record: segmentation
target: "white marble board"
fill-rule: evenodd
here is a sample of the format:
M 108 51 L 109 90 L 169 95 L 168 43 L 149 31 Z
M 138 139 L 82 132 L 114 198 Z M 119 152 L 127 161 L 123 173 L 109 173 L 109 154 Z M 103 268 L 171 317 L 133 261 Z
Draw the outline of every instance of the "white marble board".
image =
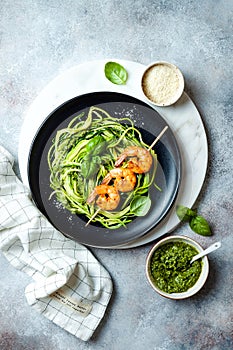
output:
M 62 73 L 45 87 L 33 102 L 26 113 L 20 136 L 18 156 L 19 158 L 19 166 L 22 179 L 26 186 L 28 186 L 28 180 L 27 167 L 30 148 L 36 133 L 41 124 L 48 115 L 57 107 L 64 102 L 76 96 L 86 93 L 98 91 L 108 91 L 124 93 L 140 99 L 147 103 L 140 89 L 140 79 L 145 66 L 139 63 L 130 61 L 113 59 L 124 66 L 128 72 L 128 80 L 126 85 L 117 86 L 113 84 L 105 78 L 104 71 L 104 65 L 108 60 L 91 61 L 76 66 Z M 175 229 L 179 222 L 175 212 L 175 207 L 177 203 L 192 207 L 198 196 L 202 187 L 206 173 L 208 158 L 208 150 L 206 134 L 200 114 L 189 96 L 184 92 L 181 98 L 175 105 L 168 107 L 154 107 L 166 121 L 173 132 L 176 138 L 180 151 L 182 159 L 182 181 L 176 201 L 169 213 L 156 228 L 144 236 L 130 243 L 117 247 L 113 249 L 123 249 L 135 247 L 148 243 Z

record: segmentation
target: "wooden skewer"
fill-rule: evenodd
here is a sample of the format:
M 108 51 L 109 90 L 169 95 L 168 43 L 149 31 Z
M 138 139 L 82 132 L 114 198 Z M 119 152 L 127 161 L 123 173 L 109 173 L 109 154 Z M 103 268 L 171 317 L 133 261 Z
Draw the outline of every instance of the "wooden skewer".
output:
M 93 219 L 94 219 L 101 209 L 102 208 L 98 208 L 89 220 L 85 225 L 86 228 Z
M 159 140 L 166 131 L 168 128 L 168 126 L 165 126 L 164 128 L 157 137 L 152 143 L 148 149 L 149 152 Z M 97 215 L 101 209 L 102 208 L 98 208 L 96 211 L 85 225 L 86 228 L 90 223 Z
M 168 126 L 165 126 L 164 128 L 153 142 L 148 149 L 149 152 L 159 140 L 166 131 L 168 128 Z

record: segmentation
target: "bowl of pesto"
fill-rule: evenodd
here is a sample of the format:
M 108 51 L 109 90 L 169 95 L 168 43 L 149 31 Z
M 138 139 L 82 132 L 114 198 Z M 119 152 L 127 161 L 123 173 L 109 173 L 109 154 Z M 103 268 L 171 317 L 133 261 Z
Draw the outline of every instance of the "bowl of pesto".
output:
M 209 264 L 207 256 L 199 259 L 190 264 L 192 257 L 203 251 L 203 248 L 195 241 L 189 237 L 176 235 L 167 237 L 161 240 L 152 247 L 147 257 L 146 264 L 146 275 L 149 282 L 153 289 L 162 296 L 172 299 L 182 299 L 190 297 L 198 292 L 203 286 L 208 276 L 209 270 Z

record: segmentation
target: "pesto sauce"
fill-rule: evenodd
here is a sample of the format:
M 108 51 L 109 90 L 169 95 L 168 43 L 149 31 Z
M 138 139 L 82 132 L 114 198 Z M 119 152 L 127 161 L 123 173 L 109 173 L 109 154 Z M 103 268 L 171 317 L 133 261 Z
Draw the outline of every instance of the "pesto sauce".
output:
M 198 260 L 190 264 L 190 259 L 199 252 L 195 248 L 188 244 L 180 241 L 180 242 L 167 243 L 158 248 L 154 253 L 151 259 L 150 267 L 152 276 L 154 280 L 155 285 L 161 290 L 167 293 L 176 293 L 185 292 L 195 284 L 199 277 L 201 273 L 202 267 L 202 262 Z

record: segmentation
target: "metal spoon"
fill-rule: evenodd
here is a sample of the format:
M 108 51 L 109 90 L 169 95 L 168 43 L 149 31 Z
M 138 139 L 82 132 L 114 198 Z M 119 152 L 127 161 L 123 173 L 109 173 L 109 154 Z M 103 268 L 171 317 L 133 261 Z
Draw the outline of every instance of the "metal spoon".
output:
M 204 256 L 217 249 L 221 247 L 221 242 L 216 242 L 210 246 L 206 249 L 200 253 L 196 255 L 191 259 L 190 264 L 191 264 L 195 261 Z

